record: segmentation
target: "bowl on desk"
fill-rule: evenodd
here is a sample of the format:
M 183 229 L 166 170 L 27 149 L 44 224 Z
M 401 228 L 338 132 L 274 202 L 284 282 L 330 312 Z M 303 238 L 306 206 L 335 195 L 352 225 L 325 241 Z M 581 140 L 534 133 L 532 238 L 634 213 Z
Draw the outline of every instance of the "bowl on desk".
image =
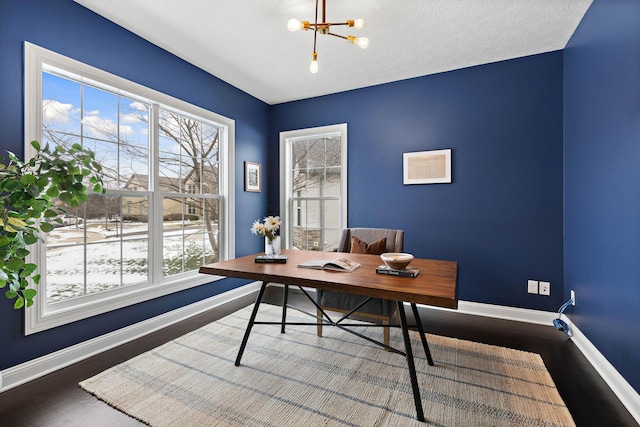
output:
M 390 268 L 396 270 L 404 270 L 410 263 L 414 258 L 413 254 L 405 253 L 384 253 L 380 255 L 383 262 Z

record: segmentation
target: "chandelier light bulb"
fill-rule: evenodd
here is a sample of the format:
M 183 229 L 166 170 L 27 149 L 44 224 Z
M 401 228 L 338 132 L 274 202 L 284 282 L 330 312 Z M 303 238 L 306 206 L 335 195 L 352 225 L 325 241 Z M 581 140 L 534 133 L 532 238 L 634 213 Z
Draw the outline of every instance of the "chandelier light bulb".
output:
M 366 49 L 368 47 L 369 43 L 369 39 L 365 37 L 360 37 L 348 36 L 347 39 L 350 42 L 362 48 L 362 49 Z
M 319 69 L 316 50 L 318 34 L 323 35 L 328 35 L 342 39 L 354 44 L 363 49 L 367 48 L 369 44 L 369 39 L 365 37 L 346 36 L 332 32 L 332 26 L 345 26 L 349 28 L 362 29 L 364 26 L 364 19 L 349 19 L 343 22 L 331 23 L 326 20 L 326 0 L 322 0 L 322 8 L 319 9 L 320 1 L 316 0 L 315 13 L 315 21 L 303 21 L 293 18 L 288 20 L 287 25 L 288 30 L 292 32 L 300 30 L 308 31 L 313 30 L 313 47 L 312 60 L 309 66 L 310 73 L 316 74 Z M 319 22 L 319 12 L 322 12 L 322 20 Z
M 316 74 L 318 71 L 317 52 L 313 52 L 312 57 L 312 61 L 311 61 L 309 69 L 311 73 Z
M 294 32 L 300 30 L 304 28 L 303 23 L 297 19 L 293 18 L 287 22 L 287 27 L 289 31 Z

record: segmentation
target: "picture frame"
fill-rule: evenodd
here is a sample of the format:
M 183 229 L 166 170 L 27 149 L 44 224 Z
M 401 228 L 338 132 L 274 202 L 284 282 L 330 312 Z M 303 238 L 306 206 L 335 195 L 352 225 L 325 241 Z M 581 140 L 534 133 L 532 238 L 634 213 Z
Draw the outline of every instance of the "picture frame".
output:
M 261 192 L 261 186 L 262 182 L 261 175 L 261 164 L 253 162 L 245 161 L 244 164 L 244 179 L 245 185 L 244 190 L 248 192 Z
M 403 185 L 420 184 L 451 183 L 451 149 L 442 149 L 440 150 L 435 150 L 416 152 L 409 152 L 403 153 Z

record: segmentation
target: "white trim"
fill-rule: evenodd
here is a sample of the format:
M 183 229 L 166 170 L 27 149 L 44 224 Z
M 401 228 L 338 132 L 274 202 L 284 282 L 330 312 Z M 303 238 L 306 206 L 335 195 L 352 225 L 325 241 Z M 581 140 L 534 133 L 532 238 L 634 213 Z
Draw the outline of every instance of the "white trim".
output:
M 640 395 L 625 379 L 606 358 L 570 320 L 567 316 L 561 316 L 570 328 L 572 341 L 589 362 L 608 385 L 617 397 L 635 419 L 640 424 Z M 423 305 L 419 305 L 424 308 L 442 310 L 523 322 L 551 326 L 553 321 L 557 317 L 557 313 L 543 311 L 464 301 L 459 301 L 458 310 L 453 310 Z
M 288 204 L 289 198 L 289 190 L 291 187 L 291 177 L 289 165 L 291 164 L 291 152 L 288 141 L 306 138 L 313 136 L 334 134 L 332 135 L 339 135 L 341 139 L 341 172 L 340 217 L 340 224 L 339 229 L 346 228 L 348 219 L 348 212 L 347 208 L 348 198 L 348 167 L 348 127 L 346 123 L 332 125 L 280 132 L 279 151 L 280 149 L 280 199 L 281 235 L 284 248 L 289 248 L 290 237 L 290 223 L 288 219 L 289 208 Z
M 233 258 L 235 253 L 235 160 L 235 121 L 197 106 L 32 44 L 24 42 L 24 91 L 25 101 L 24 105 L 25 127 L 25 158 L 31 158 L 35 153 L 29 142 L 33 140 L 42 141 L 42 71 L 48 67 L 70 74 L 89 84 L 114 90 L 119 94 L 134 99 L 143 99 L 153 106 L 150 118 L 153 124 L 157 123 L 159 108 L 176 111 L 199 120 L 210 121 L 223 129 L 220 141 L 220 175 L 219 189 L 222 196 L 219 222 L 224 232 L 220 234 L 219 253 L 220 260 Z M 149 265 L 149 281 L 135 285 L 121 287 L 52 304 L 46 304 L 46 292 L 38 292 L 34 306 L 25 311 L 25 335 L 31 334 L 120 308 L 211 282 L 218 279 L 194 271 L 163 278 L 161 261 L 150 256 Z M 161 200 L 154 197 L 156 204 L 153 208 L 155 229 L 151 230 L 150 243 L 151 253 L 162 254 L 162 241 L 154 237 L 162 234 L 162 217 Z M 45 252 L 42 247 L 35 245 L 27 259 L 41 266 L 46 265 Z M 154 131 L 155 139 L 150 150 L 153 164 L 157 166 L 158 161 L 157 144 L 157 135 Z M 158 184 L 155 179 L 152 183 L 155 193 L 159 193 Z M 45 276 L 41 285 L 47 281 Z
M 4 383 L 0 382 L 0 393 L 100 353 L 181 321 L 249 295 L 257 293 L 261 285 L 258 281 L 249 284 L 169 312 L 112 332 L 9 368 L 0 372 L 0 380 L 4 379 Z
M 432 309 L 443 310 L 487 317 L 518 321 L 535 324 L 551 326 L 554 318 L 558 315 L 556 313 L 537 310 L 496 305 L 466 301 L 459 301 L 457 310 L 442 308 L 431 306 L 421 305 L 421 307 Z
M 609 386 L 621 402 L 640 425 L 640 395 L 625 379 L 606 358 L 590 341 L 571 321 L 569 318 L 563 315 L 563 319 L 567 323 L 572 334 L 572 340 L 578 348 Z
M 28 335 L 103 313 L 149 300 L 223 279 L 223 277 L 206 275 L 195 272 L 180 276 L 180 280 L 173 282 L 164 282 L 155 286 L 130 286 L 102 292 L 98 295 L 89 295 L 86 304 L 75 304 L 70 307 L 46 313 L 43 309 L 44 304 L 37 303 L 25 311 L 25 335 Z M 97 301 L 96 297 L 101 297 Z

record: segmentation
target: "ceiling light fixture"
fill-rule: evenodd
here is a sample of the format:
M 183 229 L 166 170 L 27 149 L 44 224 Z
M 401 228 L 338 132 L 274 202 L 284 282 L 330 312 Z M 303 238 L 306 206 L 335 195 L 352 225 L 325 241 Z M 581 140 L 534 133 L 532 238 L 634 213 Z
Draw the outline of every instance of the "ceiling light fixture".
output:
M 318 73 L 317 51 L 316 53 L 317 35 L 319 33 L 324 35 L 326 34 L 346 40 L 364 49 L 368 47 L 369 41 L 367 37 L 344 36 L 337 34 L 331 32 L 331 26 L 344 25 L 358 29 L 364 28 L 364 22 L 362 19 L 350 20 L 340 23 L 331 23 L 326 21 L 326 0 L 322 0 L 322 22 L 318 22 L 318 12 L 319 0 L 316 0 L 315 17 L 315 22 L 311 23 L 308 21 L 300 21 L 294 18 L 290 19 L 287 24 L 288 29 L 293 32 L 299 30 L 314 30 L 314 45 L 310 67 L 310 73 Z

